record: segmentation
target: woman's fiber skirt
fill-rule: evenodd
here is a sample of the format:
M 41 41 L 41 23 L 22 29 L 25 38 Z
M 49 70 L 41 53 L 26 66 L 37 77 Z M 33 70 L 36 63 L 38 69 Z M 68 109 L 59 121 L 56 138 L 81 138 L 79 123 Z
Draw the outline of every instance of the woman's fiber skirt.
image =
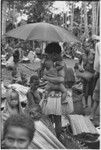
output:
M 40 103 L 41 108 L 42 106 L 42 110 L 45 115 L 52 115 L 50 114 L 55 115 L 62 115 L 62 110 L 61 101 L 61 97 L 48 97 L 48 99 L 46 100 L 42 100 Z

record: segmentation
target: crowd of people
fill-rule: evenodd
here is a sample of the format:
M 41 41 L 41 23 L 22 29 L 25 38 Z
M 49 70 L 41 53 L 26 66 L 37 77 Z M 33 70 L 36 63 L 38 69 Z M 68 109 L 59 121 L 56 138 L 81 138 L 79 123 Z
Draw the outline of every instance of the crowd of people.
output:
M 66 63 L 64 61 L 62 52 L 61 47 L 58 43 L 54 42 L 47 44 L 45 50 L 45 54 L 41 54 L 41 51 L 37 51 L 37 55 L 41 60 L 41 65 L 37 75 L 32 75 L 30 78 L 29 89 L 26 95 L 27 97 L 27 105 L 23 108 L 20 102 L 19 96 L 18 92 L 14 89 L 9 89 L 6 94 L 6 104 L 2 113 L 2 148 L 7 149 L 26 149 L 30 148 L 37 149 L 51 148 L 58 149 L 63 149 L 67 148 L 66 145 L 63 145 L 60 138 L 62 130 L 61 121 L 62 112 L 61 107 L 66 101 L 67 93 L 67 88 L 72 87 L 73 84 L 80 82 L 83 84 L 83 95 L 85 99 L 85 104 L 84 108 L 88 107 L 88 96 L 91 95 L 91 108 L 90 119 L 93 120 L 96 111 L 99 105 L 100 95 L 100 46 L 99 39 L 94 39 L 90 40 L 86 40 L 82 45 L 83 49 L 82 55 L 79 56 L 79 61 L 75 64 L 74 69 L 67 68 Z M 14 52 L 10 53 L 13 57 L 14 65 L 12 73 L 13 78 L 17 73 L 17 69 L 19 62 L 24 54 L 22 50 L 17 46 Z M 44 89 L 45 92 L 42 96 L 38 90 L 40 84 L 40 80 L 47 83 Z M 26 77 L 22 75 L 22 81 L 20 84 L 27 86 L 26 82 L 22 82 L 26 80 Z M 56 96 L 56 94 L 62 98 L 54 98 L 54 103 L 50 96 L 51 95 Z M 64 52 L 68 51 L 68 47 L 65 43 L 63 46 Z M 69 86 L 68 81 L 72 82 L 72 86 Z

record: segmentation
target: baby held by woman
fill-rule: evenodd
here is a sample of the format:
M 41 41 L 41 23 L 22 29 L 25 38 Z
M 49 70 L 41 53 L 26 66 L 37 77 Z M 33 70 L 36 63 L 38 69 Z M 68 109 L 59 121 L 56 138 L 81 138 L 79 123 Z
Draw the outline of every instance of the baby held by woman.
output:
M 54 63 L 52 60 L 46 60 L 45 64 L 45 68 L 46 68 L 44 72 L 44 74 L 46 78 L 49 77 L 56 79 L 54 78 L 58 77 L 63 77 L 64 79 L 64 70 L 63 69 L 64 65 L 62 61 L 58 61 Z M 67 93 L 66 89 L 63 82 L 62 83 L 58 83 L 54 80 L 55 81 L 51 80 L 49 81 L 48 82 L 46 88 L 46 98 L 50 92 L 56 90 L 63 92 L 62 93 L 62 97 L 61 98 L 63 103 L 65 101 Z

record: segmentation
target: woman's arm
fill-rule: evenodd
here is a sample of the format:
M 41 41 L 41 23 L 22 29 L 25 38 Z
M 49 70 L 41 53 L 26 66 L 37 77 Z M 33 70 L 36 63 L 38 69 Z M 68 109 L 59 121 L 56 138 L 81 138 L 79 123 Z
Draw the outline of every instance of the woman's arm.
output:
M 55 83 L 63 83 L 64 82 L 64 78 L 62 77 L 53 77 L 55 78 L 52 77 L 44 76 L 44 80 L 45 79 L 48 81 Z

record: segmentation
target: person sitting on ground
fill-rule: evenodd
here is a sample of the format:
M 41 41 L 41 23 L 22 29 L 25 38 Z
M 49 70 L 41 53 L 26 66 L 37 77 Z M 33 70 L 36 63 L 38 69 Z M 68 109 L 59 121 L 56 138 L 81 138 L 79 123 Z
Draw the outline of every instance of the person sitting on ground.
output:
M 48 60 L 44 63 L 46 64 L 45 76 L 49 76 L 54 78 L 55 77 L 56 78 L 58 76 L 63 76 L 63 70 L 62 72 L 63 66 L 61 64 L 61 62 L 56 62 L 55 66 L 57 67 L 54 67 L 54 64 L 52 60 Z M 63 83 L 55 83 L 50 81 L 50 83 L 49 81 L 46 87 L 47 95 L 46 93 L 47 97 L 49 93 L 54 90 L 58 90 L 62 92 L 62 99 L 61 97 L 62 102 L 64 102 L 66 98 L 67 92 L 65 87 Z
M 19 94 L 17 93 L 18 92 L 13 89 L 11 89 L 7 91 L 6 96 L 6 103 L 3 111 L 1 117 L 2 115 L 3 124 L 8 118 L 9 117 L 14 114 L 23 114 L 24 112 L 24 111 L 21 105 L 19 98 Z
M 33 108 L 33 107 L 35 104 L 39 104 L 41 100 L 41 98 L 37 89 L 39 85 L 39 79 L 37 75 L 34 75 L 30 77 L 30 89 L 27 94 L 28 104 L 28 109 Z
M 29 116 L 25 115 L 20 115 L 16 114 L 18 115 L 13 115 L 9 117 L 6 121 L 4 125 L 3 134 L 3 138 L 1 146 L 2 146 L 2 149 L 27 149 L 29 148 L 33 138 L 35 130 L 34 123 L 33 121 Z
M 13 54 L 13 60 L 16 65 L 19 61 L 19 59 L 20 55 L 19 50 L 16 49 Z
M 16 77 L 18 64 L 20 55 L 19 50 L 16 49 L 13 54 L 13 57 L 14 65 L 12 73 L 12 77 Z

